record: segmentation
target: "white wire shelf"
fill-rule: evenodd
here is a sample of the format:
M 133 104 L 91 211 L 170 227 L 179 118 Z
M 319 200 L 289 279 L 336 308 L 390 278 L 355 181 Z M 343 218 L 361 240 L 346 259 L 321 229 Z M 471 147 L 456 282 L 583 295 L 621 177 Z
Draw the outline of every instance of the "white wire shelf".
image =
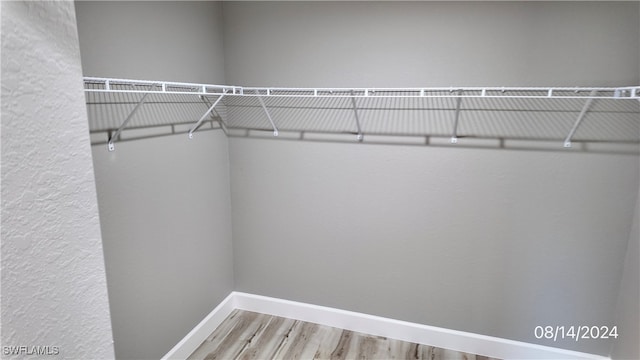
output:
M 188 133 L 190 139 L 204 121 L 218 121 L 223 130 L 236 129 L 272 131 L 276 137 L 282 131 L 356 134 L 355 140 L 360 141 L 367 135 L 432 136 L 448 136 L 452 144 L 457 143 L 458 138 L 539 139 L 558 141 L 567 149 L 575 142 L 640 143 L 640 86 L 620 87 L 460 87 L 438 88 L 289 88 L 257 87 L 86 77 L 84 82 L 91 129 L 109 131 L 109 150 L 113 150 L 115 141 L 134 118 L 138 126 L 177 122 L 194 122 Z
M 599 99 L 640 99 L 640 86 L 618 87 L 498 87 L 396 88 L 294 88 L 250 87 L 157 81 L 86 77 L 84 78 L 85 92 L 160 94 L 218 95 L 224 93 L 228 96 L 259 97 L 331 97 L 348 98 L 357 97 L 412 98 L 422 97 L 439 98 L 505 98 L 586 99 L 590 98 Z

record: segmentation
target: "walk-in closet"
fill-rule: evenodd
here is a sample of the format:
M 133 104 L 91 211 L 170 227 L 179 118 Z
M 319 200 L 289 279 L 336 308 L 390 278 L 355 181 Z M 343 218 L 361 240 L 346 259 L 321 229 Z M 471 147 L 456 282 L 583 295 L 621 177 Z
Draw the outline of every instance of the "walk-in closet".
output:
M 632 359 L 640 357 L 639 344 L 640 40 L 640 3 L 585 1 L 414 1 L 297 2 L 291 1 L 2 2 L 2 357 L 15 358 L 39 351 L 64 358 L 168 359 L 205 358 L 321 358 Z

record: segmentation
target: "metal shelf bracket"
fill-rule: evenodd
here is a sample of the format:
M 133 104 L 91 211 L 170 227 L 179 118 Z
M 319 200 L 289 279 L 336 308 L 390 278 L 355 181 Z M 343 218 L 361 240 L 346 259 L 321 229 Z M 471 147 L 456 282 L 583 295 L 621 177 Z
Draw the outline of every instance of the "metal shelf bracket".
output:
M 200 95 L 199 96 L 199 97 L 206 106 L 208 108 L 212 106 L 212 104 L 206 96 Z M 210 117 L 213 119 L 211 120 L 215 120 L 216 117 L 221 117 L 220 115 L 215 108 L 214 108 L 212 112 L 210 113 Z
M 193 132 L 198 129 L 201 124 L 204 120 L 214 109 L 218 103 L 222 100 L 226 93 L 226 90 L 223 90 L 223 92 L 209 108 L 189 131 L 188 133 L 188 137 L 189 139 L 193 139 Z
M 358 110 L 355 99 L 353 90 L 351 90 L 351 97 L 350 97 L 354 113 L 355 120 L 357 132 L 356 139 L 357 141 L 362 142 L 363 140 L 363 135 L 360 123 L 360 120 Z
M 260 103 L 269 121 L 273 128 L 273 134 L 276 138 L 279 134 L 278 130 L 270 114 L 262 98 L 259 94 L 259 90 L 255 90 L 255 92 Z M 269 95 L 269 90 L 267 90 L 267 95 Z
M 149 93 L 145 93 L 141 99 L 127 117 L 118 129 L 109 137 L 108 144 L 108 151 L 114 151 L 115 147 L 114 142 L 120 135 L 123 130 L 133 117 L 139 109 L 144 103 Z M 154 84 L 150 87 L 153 88 Z
M 457 93 L 458 93 L 458 97 L 456 99 L 456 105 L 454 121 L 454 127 L 452 136 L 450 140 L 451 145 L 452 144 L 457 144 L 458 140 L 457 135 L 458 124 L 459 124 L 460 111 L 462 99 L 460 96 L 462 92 L 460 89 Z
M 590 98 L 586 101 L 573 126 L 564 141 L 564 148 L 571 148 L 572 146 L 571 140 L 587 113 L 594 99 L 597 94 L 597 90 L 592 90 L 590 94 Z

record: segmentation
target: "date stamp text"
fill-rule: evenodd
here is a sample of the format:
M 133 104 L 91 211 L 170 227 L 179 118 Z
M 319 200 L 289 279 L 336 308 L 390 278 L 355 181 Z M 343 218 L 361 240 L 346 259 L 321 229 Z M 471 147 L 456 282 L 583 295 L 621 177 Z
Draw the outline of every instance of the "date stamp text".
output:
M 589 326 L 583 325 L 575 326 L 536 326 L 534 329 L 534 336 L 538 339 L 546 339 L 555 341 L 569 339 L 576 341 L 591 339 L 607 339 L 612 338 L 617 339 L 618 335 L 618 331 L 617 326 Z

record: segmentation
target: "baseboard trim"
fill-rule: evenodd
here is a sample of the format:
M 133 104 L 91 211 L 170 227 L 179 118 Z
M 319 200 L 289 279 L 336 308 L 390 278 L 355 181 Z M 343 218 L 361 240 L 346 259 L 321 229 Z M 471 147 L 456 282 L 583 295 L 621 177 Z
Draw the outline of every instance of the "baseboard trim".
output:
M 162 360 L 175 359 L 185 359 L 195 351 L 207 338 L 228 316 L 236 308 L 235 303 L 236 294 L 232 292 L 217 306 L 179 342 L 166 354 L 162 358 Z
M 475 354 L 504 359 L 573 359 L 608 360 L 609 358 L 592 354 L 517 341 L 403 321 L 311 304 L 239 292 L 233 292 L 162 359 L 183 359 L 189 356 L 234 309 L 239 309 L 295 319 L 359 332 Z

